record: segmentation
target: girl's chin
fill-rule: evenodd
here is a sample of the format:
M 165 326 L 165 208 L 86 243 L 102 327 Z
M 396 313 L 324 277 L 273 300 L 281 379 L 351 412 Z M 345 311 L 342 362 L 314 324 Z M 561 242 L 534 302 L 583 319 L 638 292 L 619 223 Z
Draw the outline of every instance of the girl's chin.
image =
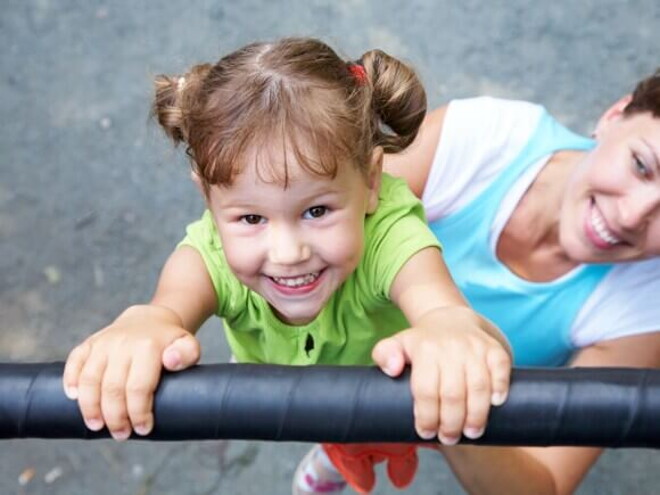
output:
M 298 301 L 290 304 L 284 303 L 281 300 L 277 301 L 269 301 L 269 305 L 273 311 L 282 322 L 289 325 L 300 326 L 308 324 L 318 317 L 328 301 L 325 298 L 322 302 L 318 301 Z
M 273 308 L 274 312 L 282 322 L 288 325 L 297 326 L 301 326 L 306 325 L 312 322 L 320 313 L 320 311 L 312 314 L 300 313 L 295 314 L 293 313 L 285 314 L 280 311 L 276 308 Z

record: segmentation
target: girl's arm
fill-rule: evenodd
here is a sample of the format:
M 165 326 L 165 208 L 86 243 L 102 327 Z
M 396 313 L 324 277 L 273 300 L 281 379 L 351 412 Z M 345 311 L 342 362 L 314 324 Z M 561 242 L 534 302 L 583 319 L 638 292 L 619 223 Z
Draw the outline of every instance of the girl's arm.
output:
M 510 447 L 484 447 L 459 445 L 452 447 L 442 447 L 441 450 L 455 473 L 467 491 L 472 494 L 488 494 L 492 493 L 525 494 L 532 492 L 540 494 L 570 494 L 574 492 L 591 467 L 602 453 L 602 449 L 592 448 L 560 447 L 536 448 Z M 641 335 L 625 337 L 599 343 L 581 350 L 573 362 L 572 366 L 617 367 L 660 367 L 660 331 Z
M 177 313 L 182 320 L 184 328 L 195 334 L 199 328 L 209 317 L 215 313 L 217 305 L 217 297 L 205 264 L 199 252 L 190 246 L 183 246 L 174 251 L 164 266 L 157 284 L 156 290 L 150 304 L 168 307 Z
M 404 313 L 410 324 L 410 328 L 378 343 L 373 352 L 373 359 L 390 375 L 399 375 L 406 362 L 411 364 L 411 379 L 416 429 L 423 438 L 439 437 L 445 445 L 455 444 L 462 433 L 471 438 L 477 438 L 483 433 L 490 405 L 503 403 L 508 390 L 511 360 L 507 342 L 495 326 L 470 308 L 454 283 L 437 248 L 429 247 L 418 252 L 409 259 L 396 276 L 390 291 L 391 299 Z
M 154 296 L 149 304 L 131 306 L 112 323 L 89 337 L 69 353 L 63 376 L 65 392 L 71 399 L 77 399 L 83 417 L 89 429 L 97 431 L 107 426 L 114 438 L 120 440 L 128 438 L 132 430 L 141 435 L 149 433 L 153 426 L 152 403 L 162 368 L 177 372 L 196 363 L 200 354 L 199 345 L 194 335 L 201 324 L 214 312 L 216 305 L 215 291 L 201 256 L 192 247 L 181 247 L 172 254 L 164 266 Z
M 421 199 L 439 142 L 447 106 L 443 106 L 427 114 L 417 136 L 412 144 L 402 152 L 395 154 L 387 154 L 384 156 L 383 171 L 405 180 L 414 194 Z

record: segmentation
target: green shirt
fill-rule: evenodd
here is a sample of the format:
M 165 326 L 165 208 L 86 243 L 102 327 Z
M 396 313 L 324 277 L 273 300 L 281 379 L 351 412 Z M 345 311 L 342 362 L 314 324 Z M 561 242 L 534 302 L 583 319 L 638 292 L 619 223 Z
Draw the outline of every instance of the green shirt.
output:
M 383 174 L 377 211 L 365 217 L 365 246 L 362 258 L 356 269 L 330 298 L 327 304 L 316 318 L 308 324 L 297 326 L 287 324 L 279 320 L 265 299 L 239 282 L 228 266 L 210 211 L 205 212 L 201 219 L 187 226 L 187 235 L 180 244 L 194 247 L 202 255 L 217 295 L 217 315 L 223 318 L 225 332 L 232 351 L 238 362 L 246 362 L 297 365 L 320 364 L 353 365 L 372 364 L 371 351 L 376 342 L 409 326 L 403 314 L 389 299 L 391 284 L 401 268 L 412 255 L 429 246 L 439 246 L 437 239 L 428 228 L 421 203 L 415 198 L 403 181 Z

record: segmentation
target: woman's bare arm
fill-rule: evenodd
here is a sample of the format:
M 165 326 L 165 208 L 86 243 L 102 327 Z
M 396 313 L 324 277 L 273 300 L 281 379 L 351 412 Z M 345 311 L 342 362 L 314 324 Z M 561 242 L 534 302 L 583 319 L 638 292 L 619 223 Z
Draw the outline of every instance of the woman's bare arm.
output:
M 383 170 L 393 176 L 403 178 L 416 196 L 421 198 L 431 167 L 438 144 L 447 107 L 443 106 L 429 113 L 425 119 L 414 142 L 402 152 L 395 154 L 386 154 L 384 158 Z

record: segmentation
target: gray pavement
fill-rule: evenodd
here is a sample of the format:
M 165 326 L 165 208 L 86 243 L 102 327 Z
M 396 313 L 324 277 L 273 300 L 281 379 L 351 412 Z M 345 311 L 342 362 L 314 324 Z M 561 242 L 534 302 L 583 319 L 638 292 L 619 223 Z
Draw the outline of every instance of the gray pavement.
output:
M 173 152 L 148 117 L 153 74 L 178 72 L 194 62 L 210 60 L 249 41 L 292 35 L 320 36 L 352 58 L 375 46 L 411 61 L 423 76 L 433 106 L 459 96 L 486 94 L 539 101 L 576 130 L 589 132 L 600 111 L 631 87 L 631 83 L 660 65 L 660 3 L 656 0 L 513 0 L 369 1 L 363 0 L 138 2 L 127 0 L 106 1 L 2 0 L 0 22 L 0 361 L 62 361 L 74 344 L 109 321 L 128 304 L 148 299 L 163 261 L 181 236 L 185 225 L 200 213 L 203 204 L 187 178 L 187 164 L 179 152 Z M 288 494 L 291 475 L 306 445 L 247 442 L 130 443 L 66 441 L 16 440 L 0 442 L 0 494 Z M 608 451 L 579 490 L 581 494 L 651 494 L 660 491 L 660 455 L 650 450 Z M 419 478 L 408 492 L 423 494 L 463 493 L 440 456 L 423 453 Z M 205 362 L 225 361 L 229 355 L 218 322 L 213 320 L 201 331 Z M 376 494 L 398 493 L 381 481 Z

